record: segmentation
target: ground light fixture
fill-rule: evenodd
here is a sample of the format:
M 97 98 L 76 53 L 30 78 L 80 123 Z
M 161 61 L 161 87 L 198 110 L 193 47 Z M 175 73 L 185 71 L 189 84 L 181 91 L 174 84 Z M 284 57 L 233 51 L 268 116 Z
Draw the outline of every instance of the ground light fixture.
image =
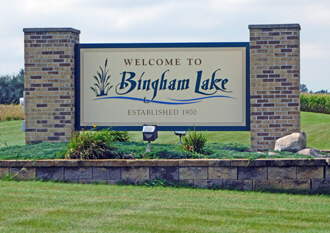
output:
M 182 144 L 181 138 L 183 138 L 181 137 L 186 135 L 186 131 L 174 131 L 175 135 L 178 135 L 179 137 L 179 142 L 178 143 L 179 145 Z
M 155 141 L 158 137 L 158 132 L 157 125 L 143 125 L 142 134 L 143 132 L 143 141 L 148 141 L 148 145 L 146 149 L 146 152 L 151 152 L 150 146 L 150 142 L 153 141 Z

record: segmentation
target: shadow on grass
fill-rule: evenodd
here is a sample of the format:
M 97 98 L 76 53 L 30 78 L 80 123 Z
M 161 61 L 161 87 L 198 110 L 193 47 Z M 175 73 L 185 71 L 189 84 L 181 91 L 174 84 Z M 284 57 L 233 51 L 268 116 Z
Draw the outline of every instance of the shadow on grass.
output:
M 115 185 L 122 186 L 131 186 L 152 188 L 155 187 L 160 187 L 178 189 L 185 189 L 208 190 L 213 190 L 215 191 L 222 190 L 240 192 L 254 192 L 274 194 L 279 194 L 302 195 L 307 195 L 314 196 L 319 195 L 326 196 L 330 198 L 330 188 L 326 188 L 315 190 L 310 190 L 288 189 L 267 188 L 256 190 L 248 190 L 232 189 L 221 187 L 216 185 L 212 185 L 207 187 L 197 187 L 190 183 L 168 181 L 168 180 L 156 178 L 152 180 L 143 182 L 120 181 Z M 0 180 L 4 182 L 8 181 L 21 182 L 31 181 L 38 182 L 64 183 L 68 183 L 77 184 L 77 183 L 71 181 L 55 180 L 33 179 L 25 180 L 19 180 L 16 175 L 4 175 Z M 91 183 L 79 183 L 82 185 L 109 185 L 103 182 L 93 182 Z

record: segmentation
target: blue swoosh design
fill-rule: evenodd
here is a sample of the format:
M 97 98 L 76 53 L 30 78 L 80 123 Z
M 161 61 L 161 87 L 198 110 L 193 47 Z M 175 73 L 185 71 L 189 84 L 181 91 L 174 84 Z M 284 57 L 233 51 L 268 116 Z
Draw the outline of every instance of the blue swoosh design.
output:
M 93 100 L 110 99 L 125 99 L 139 101 L 144 102 L 144 99 L 140 98 L 128 97 L 117 96 L 113 96 L 115 97 L 104 97 L 95 99 Z M 169 102 L 163 101 L 159 101 L 153 100 L 151 103 L 163 104 L 174 105 L 191 104 L 201 102 L 199 101 L 192 101 L 180 103 Z M 145 101 L 151 101 L 147 99 L 146 99 Z
M 202 101 L 203 99 L 216 98 L 231 98 L 235 99 L 235 98 L 228 96 L 224 96 L 219 95 L 215 96 L 210 96 L 192 99 L 187 99 L 183 100 L 167 98 L 173 101 L 177 101 L 178 102 L 174 102 L 160 101 L 154 100 L 151 102 L 146 102 L 149 103 L 163 104 L 170 105 L 182 105 L 198 103 Z M 111 99 L 124 99 L 138 101 L 144 102 L 145 101 L 149 101 L 151 100 L 140 98 L 131 97 L 119 96 L 115 96 L 111 97 L 103 97 L 95 99 L 93 100 Z
M 210 96 L 198 98 L 192 99 L 188 99 L 184 100 L 180 99 L 173 99 L 169 98 L 170 100 L 177 101 L 194 101 L 206 99 L 211 98 L 229 98 L 236 99 L 236 98 L 228 96 L 221 95 L 217 95 L 215 96 Z

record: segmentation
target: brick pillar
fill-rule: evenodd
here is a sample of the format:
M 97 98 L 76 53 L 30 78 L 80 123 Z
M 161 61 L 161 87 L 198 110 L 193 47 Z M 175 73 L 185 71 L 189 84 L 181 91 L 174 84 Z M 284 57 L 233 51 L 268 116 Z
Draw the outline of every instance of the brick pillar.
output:
M 279 25 L 249 25 L 250 33 L 250 85 L 251 103 L 251 147 L 253 151 L 259 150 L 263 151 L 271 149 L 274 149 L 276 139 L 294 132 L 300 132 L 300 28 L 300 24 L 281 24 Z
M 46 142 L 53 142 L 68 141 L 72 136 L 74 128 L 74 118 L 75 114 L 74 103 L 75 60 L 75 52 L 74 48 L 76 43 L 79 43 L 79 37 L 80 31 L 72 28 L 27 28 L 22 30 L 24 31 L 24 48 L 25 70 L 25 136 L 26 144 L 34 143 L 43 141 Z

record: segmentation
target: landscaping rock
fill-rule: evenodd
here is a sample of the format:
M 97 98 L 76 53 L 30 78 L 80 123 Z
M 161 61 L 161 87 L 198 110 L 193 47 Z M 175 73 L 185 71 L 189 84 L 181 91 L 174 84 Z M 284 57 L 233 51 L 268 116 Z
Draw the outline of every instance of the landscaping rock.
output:
M 313 148 L 305 148 L 305 149 L 298 151 L 297 154 L 305 155 L 309 155 L 310 156 L 322 158 L 327 157 L 327 156 L 320 154 L 319 155 L 320 151 L 320 150 Z
M 278 155 L 278 153 L 272 152 L 265 152 L 257 151 L 258 154 L 263 155 L 269 154 L 267 155 L 272 156 Z
M 273 156 L 278 155 L 278 153 L 272 152 L 268 152 L 268 155 Z
M 276 141 L 274 150 L 277 151 L 287 151 L 295 153 L 305 148 L 307 143 L 306 134 L 303 132 L 299 132 L 301 133 L 293 133 L 284 137 L 277 139 Z

